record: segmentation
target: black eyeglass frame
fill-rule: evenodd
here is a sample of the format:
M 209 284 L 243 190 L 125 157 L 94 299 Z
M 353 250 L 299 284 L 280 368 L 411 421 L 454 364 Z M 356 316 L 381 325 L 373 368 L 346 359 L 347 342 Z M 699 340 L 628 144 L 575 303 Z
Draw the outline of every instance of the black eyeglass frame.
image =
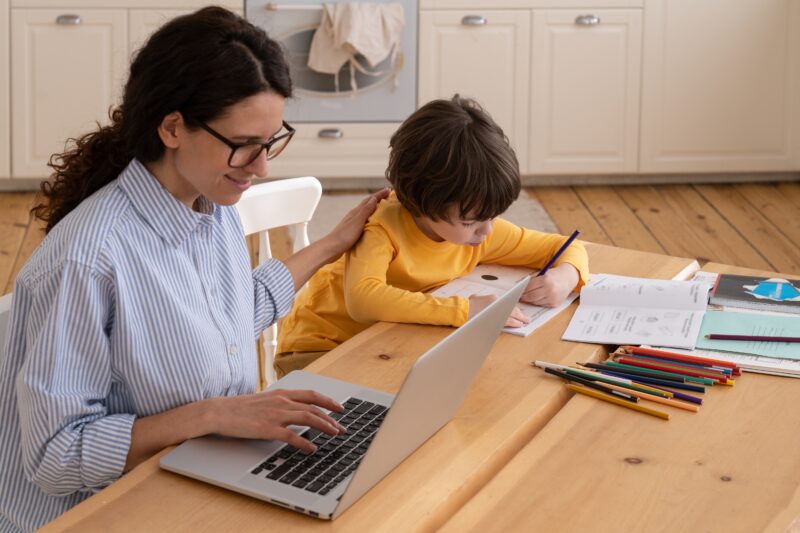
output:
M 232 168 L 242 168 L 250 164 L 258 158 L 262 151 L 266 150 L 267 156 L 267 160 L 273 159 L 279 155 L 288 144 L 296 130 L 284 120 L 281 125 L 288 131 L 285 133 L 274 137 L 263 143 L 254 142 L 236 143 L 228 139 L 202 121 L 197 121 L 201 128 L 228 146 L 231 150 L 228 160 L 228 166 Z M 261 149 L 255 153 L 251 159 L 242 165 L 238 166 L 233 166 L 231 162 L 236 151 L 242 147 L 260 145 Z M 269 154 L 269 149 L 278 142 L 286 138 L 286 141 L 281 150 L 273 154 Z

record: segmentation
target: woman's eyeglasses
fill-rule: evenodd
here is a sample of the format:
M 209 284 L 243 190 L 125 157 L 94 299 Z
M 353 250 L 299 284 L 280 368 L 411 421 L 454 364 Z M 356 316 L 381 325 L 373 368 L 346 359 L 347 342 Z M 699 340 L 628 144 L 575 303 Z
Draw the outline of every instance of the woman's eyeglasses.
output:
M 231 149 L 231 153 L 228 159 L 228 165 L 233 168 L 241 168 L 247 166 L 258 158 L 264 149 L 267 153 L 267 160 L 273 159 L 281 153 L 295 133 L 295 129 L 285 121 L 281 123 L 286 132 L 280 134 L 263 143 L 256 142 L 234 143 L 213 129 L 202 121 L 198 121 L 200 127 L 216 138 L 224 143 Z

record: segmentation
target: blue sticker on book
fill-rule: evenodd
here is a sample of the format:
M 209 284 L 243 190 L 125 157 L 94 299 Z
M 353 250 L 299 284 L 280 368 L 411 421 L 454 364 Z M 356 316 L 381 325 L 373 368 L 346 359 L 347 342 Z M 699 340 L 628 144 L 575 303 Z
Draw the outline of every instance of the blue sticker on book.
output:
M 794 301 L 800 299 L 800 290 L 787 280 L 775 278 L 761 281 L 756 285 L 744 285 L 743 287 L 747 292 L 760 299 L 767 299 L 781 302 L 790 301 Z

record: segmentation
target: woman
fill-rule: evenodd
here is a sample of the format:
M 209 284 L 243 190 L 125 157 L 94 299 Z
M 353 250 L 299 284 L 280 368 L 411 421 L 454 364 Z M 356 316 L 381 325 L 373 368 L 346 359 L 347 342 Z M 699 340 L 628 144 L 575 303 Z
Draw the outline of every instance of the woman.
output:
M 335 401 L 311 391 L 281 391 L 256 394 L 257 364 L 255 340 L 262 330 L 288 311 L 296 291 L 320 266 L 335 259 L 359 238 L 363 225 L 387 191 L 368 197 L 327 236 L 281 263 L 273 260 L 251 272 L 235 204 L 254 178 L 267 175 L 267 160 L 277 156 L 294 132 L 282 119 L 285 99 L 291 95 L 290 73 L 279 46 L 251 24 L 222 8 L 208 8 L 169 22 L 152 36 L 133 61 L 121 106 L 112 112 L 112 124 L 78 139 L 75 148 L 55 158 L 55 178 L 42 189 L 48 202 L 35 210 L 47 223 L 48 234 L 17 277 L 6 356 L 0 366 L 2 421 L 0 432 L 0 531 L 36 529 L 162 449 L 192 437 L 213 433 L 242 438 L 280 439 L 310 451 L 314 446 L 286 428 L 289 424 L 308 425 L 333 435 L 344 429 L 319 408 L 341 410 Z

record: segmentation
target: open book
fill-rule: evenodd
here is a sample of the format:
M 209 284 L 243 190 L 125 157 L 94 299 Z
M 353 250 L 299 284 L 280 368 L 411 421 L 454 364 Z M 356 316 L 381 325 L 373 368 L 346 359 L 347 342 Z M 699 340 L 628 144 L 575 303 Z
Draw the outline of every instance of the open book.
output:
M 561 339 L 575 341 L 608 344 L 643 344 L 694 349 L 706 309 L 710 283 L 698 281 L 659 280 L 611 275 L 595 276 L 581 290 L 581 303 Z
M 519 280 L 533 271 L 525 268 L 490 264 L 481 264 L 467 275 L 456 279 L 432 292 L 434 296 L 444 297 L 457 296 L 468 298 L 473 295 L 494 295 L 499 296 L 506 293 Z M 531 320 L 528 324 L 519 328 L 504 328 L 505 332 L 521 336 L 527 336 L 544 323 L 564 309 L 577 298 L 578 293 L 571 293 L 567 299 L 556 307 L 548 308 L 518 302 L 518 308 Z

